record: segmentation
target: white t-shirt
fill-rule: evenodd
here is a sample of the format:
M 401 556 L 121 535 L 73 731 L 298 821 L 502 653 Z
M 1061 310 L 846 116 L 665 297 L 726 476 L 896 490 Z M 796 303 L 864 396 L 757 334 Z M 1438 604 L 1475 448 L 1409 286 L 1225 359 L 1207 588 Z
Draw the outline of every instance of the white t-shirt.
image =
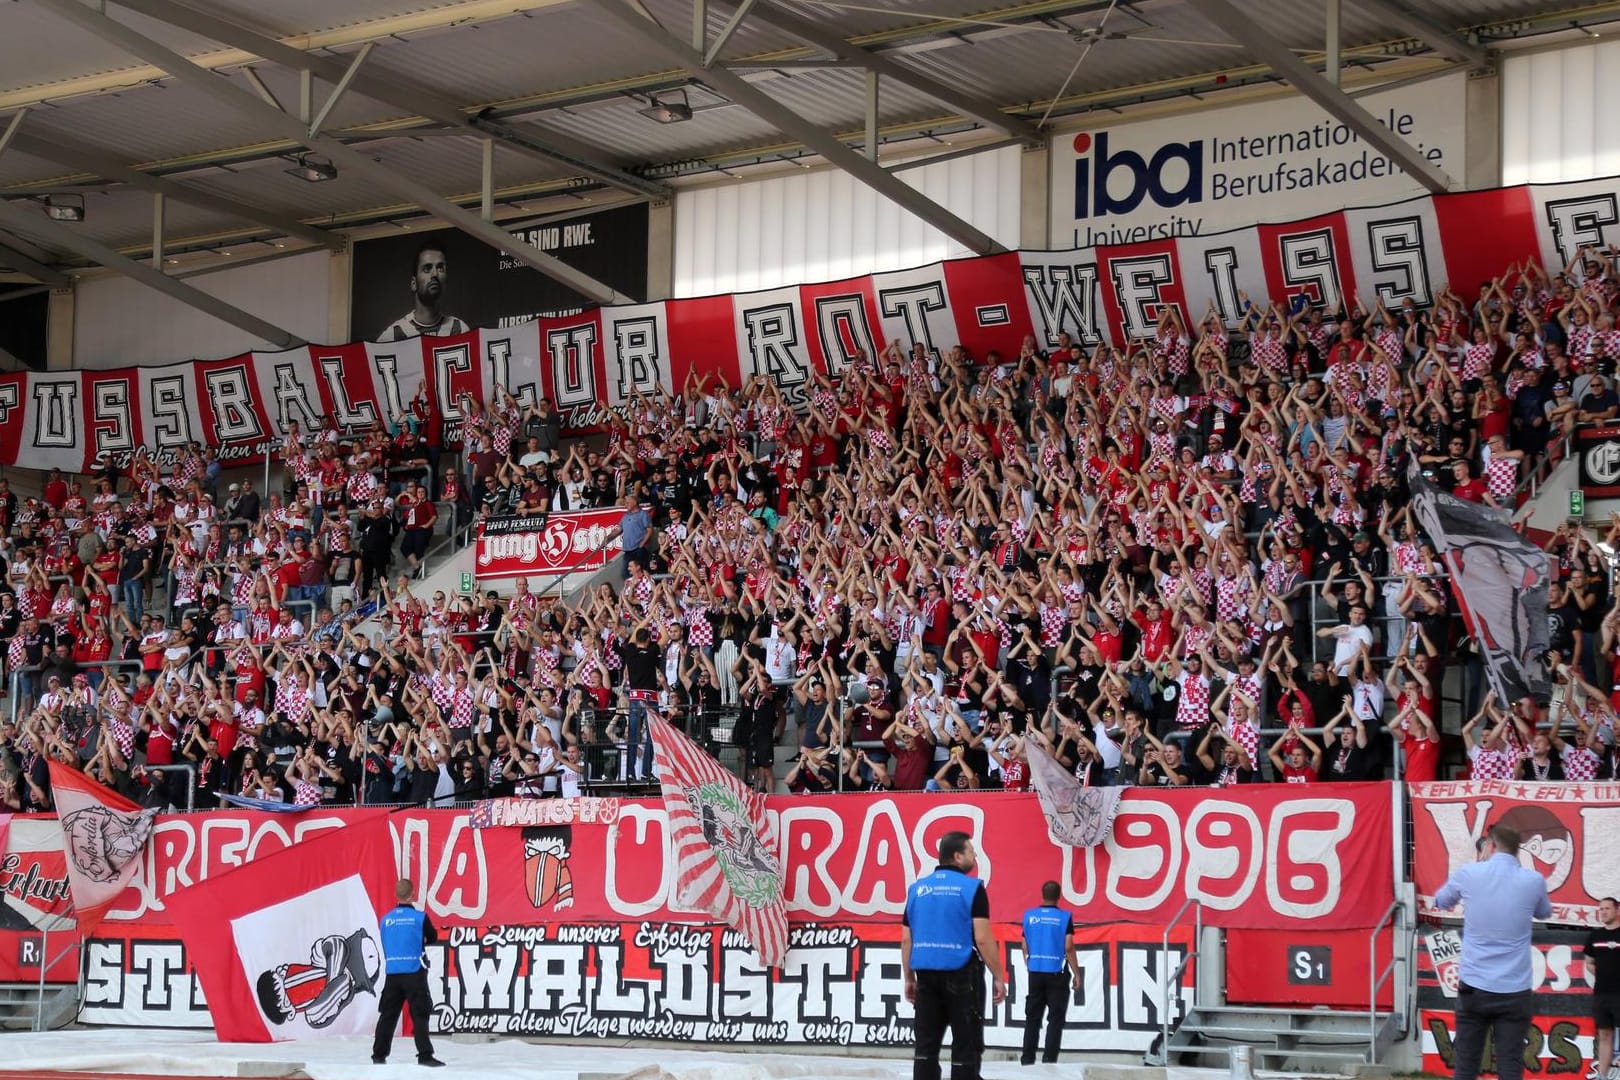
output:
M 1357 626 L 1345 624 L 1337 628 L 1335 652 L 1333 663 L 1340 677 L 1349 676 L 1349 665 L 1356 657 L 1363 643 L 1371 650 L 1374 640 L 1372 632 L 1366 625 Z

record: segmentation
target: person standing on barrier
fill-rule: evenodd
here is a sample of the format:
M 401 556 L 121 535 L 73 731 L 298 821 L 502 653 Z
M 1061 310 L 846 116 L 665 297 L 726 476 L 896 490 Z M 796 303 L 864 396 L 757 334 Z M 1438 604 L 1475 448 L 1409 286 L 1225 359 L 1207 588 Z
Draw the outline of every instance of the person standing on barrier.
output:
M 1498 1080 L 1523 1080 L 1524 1050 L 1533 1002 L 1531 950 L 1532 919 L 1549 919 L 1551 912 L 1544 876 L 1518 863 L 1520 837 L 1516 830 L 1498 824 L 1489 831 L 1478 861 L 1457 867 L 1435 896 L 1435 907 L 1447 911 L 1464 902 L 1463 935 L 1456 1014 L 1454 1080 L 1475 1080 L 1480 1071 L 1487 1031 L 1492 1034 Z
M 915 1006 L 913 1080 L 941 1080 L 939 1054 L 946 1028 L 951 1031 L 951 1080 L 979 1080 L 983 1047 L 984 968 L 990 968 L 993 1003 L 1000 1004 L 1005 998 L 1006 984 L 989 920 L 989 902 L 982 882 L 970 876 L 978 865 L 973 840 L 967 833 L 955 831 L 944 834 L 938 847 L 939 867 L 909 887 L 903 920 L 901 955 L 905 998 Z
M 380 926 L 386 978 L 379 1004 L 379 1015 L 374 1037 L 372 1060 L 373 1064 L 385 1064 L 391 1048 L 395 1029 L 403 1006 L 408 1006 L 419 1065 L 440 1068 L 445 1064 L 435 1057 L 429 1031 L 431 997 L 427 981 L 424 952 L 426 946 L 439 940 L 437 931 L 423 912 L 414 907 L 415 884 L 409 879 L 400 879 L 395 887 L 398 905 L 384 916 Z
M 1057 906 L 1061 891 L 1058 881 L 1047 881 L 1042 887 L 1042 905 L 1027 910 L 1023 917 L 1024 948 L 1028 975 L 1025 996 L 1025 1025 L 1021 1064 L 1033 1066 L 1044 1013 L 1046 1020 L 1046 1036 L 1041 1061 L 1054 1064 L 1058 1059 L 1071 989 L 1080 989 L 1080 972 L 1073 934 L 1074 929 L 1072 915 Z

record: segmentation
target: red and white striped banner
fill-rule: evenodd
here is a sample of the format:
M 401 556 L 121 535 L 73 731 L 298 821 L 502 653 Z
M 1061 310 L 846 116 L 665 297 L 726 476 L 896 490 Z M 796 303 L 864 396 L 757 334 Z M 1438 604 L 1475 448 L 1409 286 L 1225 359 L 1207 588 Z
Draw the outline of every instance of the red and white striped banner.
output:
M 1305 220 L 1201 235 L 1063 251 L 1023 251 L 766 291 L 612 307 L 443 338 L 322 346 L 149 368 L 0 375 L 0 459 L 80 471 L 104 451 L 123 459 L 143 444 L 162 453 L 194 440 L 217 446 L 226 465 L 256 462 L 292 420 L 361 428 L 399 414 L 424 382 L 441 419 L 429 436 L 434 445 L 454 436 L 461 392 L 487 402 L 498 385 L 524 400 L 547 396 L 558 405 L 570 430 L 590 428 L 639 393 L 680 390 L 693 370 L 724 377 L 734 387 L 754 375 L 771 379 L 791 403 L 807 400 L 813 371 L 836 377 L 861 352 L 873 357 L 890 340 L 939 352 L 961 345 L 982 361 L 992 350 L 1013 359 L 1026 335 L 1051 348 L 1064 331 L 1085 346 L 1146 336 L 1170 305 L 1197 317 L 1212 303 L 1233 324 L 1239 316 L 1239 293 L 1276 299 L 1304 296 L 1333 307 L 1346 297 L 1427 306 L 1447 282 L 1463 294 L 1524 258 L 1561 268 L 1582 246 L 1620 243 L 1620 178 L 1421 197 L 1381 207 L 1339 210 Z

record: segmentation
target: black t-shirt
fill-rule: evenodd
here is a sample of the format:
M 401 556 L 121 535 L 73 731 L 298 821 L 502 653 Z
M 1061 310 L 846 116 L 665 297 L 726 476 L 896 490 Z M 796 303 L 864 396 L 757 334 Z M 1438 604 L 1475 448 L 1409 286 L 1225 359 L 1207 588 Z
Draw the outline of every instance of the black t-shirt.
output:
M 1574 642 L 1573 633 L 1581 627 L 1581 613 L 1576 605 L 1567 601 L 1561 607 L 1548 609 L 1548 648 L 1557 650 L 1567 658 L 1570 656 Z
M 1595 968 L 1594 994 L 1606 996 L 1620 996 L 1620 928 L 1597 927 L 1588 931 L 1583 949 L 1584 957 L 1592 962 Z

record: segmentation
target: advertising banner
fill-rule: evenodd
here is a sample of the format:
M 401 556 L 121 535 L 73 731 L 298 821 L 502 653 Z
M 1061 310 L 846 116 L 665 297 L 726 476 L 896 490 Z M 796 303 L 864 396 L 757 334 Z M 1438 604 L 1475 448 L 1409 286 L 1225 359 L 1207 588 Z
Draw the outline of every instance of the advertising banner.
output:
M 587 299 L 503 251 L 452 227 L 358 241 L 352 246 L 351 327 L 356 337 L 372 341 L 390 341 L 422 336 L 421 316 L 425 313 L 461 327 L 506 327 L 542 318 L 576 314 L 590 305 Z M 631 297 L 646 297 L 648 207 L 645 203 L 542 220 L 500 223 L 527 243 Z M 434 327 L 442 336 L 449 327 Z M 422 263 L 432 264 L 424 273 Z
M 1584 1076 L 1595 1048 L 1591 988 L 1585 979 L 1581 949 L 1585 931 L 1537 926 L 1532 941 L 1533 985 L 1534 1005 L 1524 1053 L 1524 1073 L 1529 1076 Z M 1461 950 L 1461 934 L 1459 928 L 1427 927 L 1420 929 L 1417 954 L 1417 1001 L 1424 1073 L 1448 1076 L 1454 1071 L 1458 966 Z M 1487 1042 L 1482 1071 L 1496 1075 L 1494 1048 Z
M 1620 783 L 1546 783 L 1503 781 L 1457 781 L 1411 784 L 1414 843 L 1414 878 L 1421 912 L 1433 913 L 1433 896 L 1457 865 L 1475 860 L 1475 842 L 1490 827 L 1504 823 L 1521 834 L 1520 862 L 1545 875 L 1553 912 L 1550 922 L 1562 924 L 1596 924 L 1596 906 L 1605 897 L 1620 895 Z
M 491 519 L 483 524 L 476 541 L 475 573 L 480 580 L 537 575 L 556 575 L 600 567 L 622 550 L 622 540 L 616 537 L 610 545 L 606 537 L 625 515 L 622 507 L 587 511 L 574 511 Z
M 711 924 L 640 922 L 457 926 L 427 952 L 436 1032 L 784 1045 L 901 1046 L 911 1043 L 912 1008 L 904 1000 L 897 924 L 820 923 L 793 928 L 787 962 L 778 978 L 756 965 L 742 936 Z M 1075 935 L 1083 985 L 1071 994 L 1064 1049 L 1138 1054 L 1148 1049 L 1160 1029 L 1160 1006 L 1168 979 L 1191 945 L 1191 927 L 1177 927 L 1166 954 L 1161 930 L 1143 926 L 1083 926 Z M 204 1029 L 213 1026 L 184 945 L 172 927 L 101 933 L 87 948 L 83 1023 Z M 1011 984 L 1006 1002 L 986 1009 L 986 1045 L 1003 1049 L 1021 1046 L 1026 978 L 1019 925 L 1001 922 L 995 929 Z M 1168 996 L 1179 1015 L 1191 997 L 1195 965 L 1190 964 Z
M 1422 193 L 1423 187 L 1346 125 L 1330 117 L 1310 100 L 1296 96 L 1285 99 L 1207 109 L 1164 118 L 1122 123 L 1054 138 L 1051 153 L 1052 245 L 1081 247 L 1210 234 L 1262 222 L 1309 216 L 1329 207 L 1369 205 Z M 1440 169 L 1454 173 L 1463 167 L 1466 78 L 1460 75 L 1366 96 L 1360 103 L 1382 124 L 1415 147 Z
M 1240 319 L 1240 294 L 1336 305 L 1347 297 L 1429 306 L 1443 284 L 1485 281 L 1524 258 L 1562 267 L 1581 246 L 1620 243 L 1620 179 L 1433 195 L 1372 208 L 1334 209 L 1300 221 L 1062 251 L 1022 251 L 768 291 L 601 308 L 441 336 L 320 346 L 147 368 L 0 374 L 0 459 L 81 471 L 104 450 L 119 462 L 144 445 L 162 455 L 193 439 L 215 445 L 227 467 L 257 461 L 293 420 L 357 430 L 400 414 L 421 386 L 437 412 L 432 435 L 453 448 L 459 438 L 461 393 L 487 403 L 501 386 L 523 401 L 549 396 L 572 432 L 596 427 L 640 394 L 680 392 L 692 372 L 712 374 L 736 387 L 755 376 L 771 380 L 795 407 L 807 404 L 813 371 L 835 378 L 863 352 L 870 357 L 890 341 L 942 353 L 960 344 L 976 359 L 1015 357 L 1026 334 L 1050 349 L 1064 332 L 1086 348 L 1150 336 L 1167 305 L 1194 321 L 1212 302 L 1232 326 Z

